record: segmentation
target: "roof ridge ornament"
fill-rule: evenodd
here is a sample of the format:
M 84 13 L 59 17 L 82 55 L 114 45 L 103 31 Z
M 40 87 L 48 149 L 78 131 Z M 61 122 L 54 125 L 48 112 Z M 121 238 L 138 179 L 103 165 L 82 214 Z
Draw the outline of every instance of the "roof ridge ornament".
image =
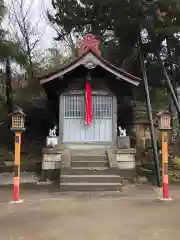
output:
M 85 58 L 84 64 L 83 64 L 85 68 L 89 69 L 90 70 L 96 68 L 98 64 L 96 62 L 92 56 L 92 55 L 90 52 Z
M 91 50 L 92 51 L 96 54 L 101 55 L 100 46 L 100 42 L 95 35 L 91 34 L 86 34 L 81 40 L 80 39 L 78 44 L 79 46 L 79 50 L 78 52 L 79 56 L 80 56 L 87 52 Z
M 95 63 L 88 61 L 90 62 L 86 62 L 84 65 L 84 67 L 90 70 L 93 69 L 97 67 L 97 64 L 93 64 Z

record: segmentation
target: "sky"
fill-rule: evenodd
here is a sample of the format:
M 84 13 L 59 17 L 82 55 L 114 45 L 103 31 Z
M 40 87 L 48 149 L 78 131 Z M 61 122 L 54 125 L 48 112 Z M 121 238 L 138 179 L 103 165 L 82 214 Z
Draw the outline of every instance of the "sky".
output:
M 49 26 L 48 25 L 46 17 L 44 16 L 44 20 L 42 20 L 42 26 L 45 30 L 46 29 L 43 36 L 42 41 L 41 40 L 42 47 L 50 47 L 52 45 L 53 37 L 57 36 L 56 35 L 55 31 Z M 41 14 L 44 15 L 47 9 L 51 9 L 51 0 L 34 0 L 37 1 L 39 4 L 39 6 L 37 6 L 37 17 L 41 15 Z M 32 1 L 30 0 L 25 0 L 28 1 Z
M 51 47 L 53 43 L 53 37 L 57 36 L 56 35 L 56 34 L 52 28 L 48 25 L 48 22 L 45 16 L 45 10 L 50 9 L 51 9 L 51 0 L 24 0 L 25 5 L 29 8 L 29 4 L 32 4 L 30 12 L 30 18 L 35 24 L 40 18 L 40 22 L 39 27 L 43 34 L 42 34 L 39 46 L 38 47 L 42 49 L 42 50 L 46 48 Z M 8 21 L 8 17 L 6 17 L 4 22 L 3 24 L 5 28 L 9 30 L 8 27 L 9 26 Z M 9 6 L 10 6 L 12 1 L 16 1 L 14 0 L 5 0 L 5 3 Z M 33 5 L 32 3 L 33 1 Z

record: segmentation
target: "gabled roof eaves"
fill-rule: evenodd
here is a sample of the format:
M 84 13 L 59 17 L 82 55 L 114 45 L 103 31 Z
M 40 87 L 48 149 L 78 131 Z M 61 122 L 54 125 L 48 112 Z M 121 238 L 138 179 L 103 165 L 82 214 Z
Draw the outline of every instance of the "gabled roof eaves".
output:
M 100 66 L 106 70 L 107 71 L 114 75 L 118 78 L 122 79 L 136 86 L 138 86 L 140 82 L 141 79 L 132 75 L 121 69 L 113 65 L 108 62 L 103 58 L 92 51 L 89 51 L 85 53 L 80 57 L 78 58 L 66 65 L 62 67 L 58 70 L 54 72 L 47 74 L 44 76 L 40 78 L 40 83 L 43 84 L 57 78 L 59 78 L 66 74 L 67 73 L 75 69 L 81 65 L 84 65 L 85 63 L 90 61 Z

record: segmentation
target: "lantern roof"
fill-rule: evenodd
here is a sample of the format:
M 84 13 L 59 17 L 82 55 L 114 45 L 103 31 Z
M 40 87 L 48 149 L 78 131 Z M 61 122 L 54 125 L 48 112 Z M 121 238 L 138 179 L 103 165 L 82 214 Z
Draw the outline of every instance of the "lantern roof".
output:
M 121 79 L 134 85 L 137 86 L 140 84 L 141 78 L 135 76 L 127 72 L 123 69 L 117 67 L 106 60 L 101 56 L 101 53 L 99 47 L 100 43 L 98 39 L 93 35 L 91 34 L 87 34 L 79 43 L 79 56 L 69 63 L 60 68 L 60 69 L 47 74 L 39 78 L 41 84 L 43 84 L 51 81 L 55 79 L 59 79 L 60 82 L 63 78 L 63 76 L 74 70 L 80 66 L 83 66 L 88 69 L 93 69 L 97 67 L 95 66 L 98 66 L 110 73 L 116 76 L 116 79 Z
M 173 115 L 172 114 L 169 110 L 170 109 L 167 109 L 159 111 L 156 115 L 159 117 L 163 116 L 165 114 Z
M 27 116 L 26 115 L 23 111 L 22 108 L 21 108 L 18 106 L 16 106 L 12 113 L 7 116 L 12 116 L 18 114 L 23 116 Z

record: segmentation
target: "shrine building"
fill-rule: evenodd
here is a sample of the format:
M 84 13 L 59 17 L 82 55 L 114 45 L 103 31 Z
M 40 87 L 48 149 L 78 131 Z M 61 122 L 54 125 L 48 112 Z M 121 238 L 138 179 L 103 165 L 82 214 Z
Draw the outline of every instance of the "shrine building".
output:
M 55 154 L 57 159 L 60 153 L 63 158 L 65 168 L 70 168 L 72 165 L 71 157 L 67 157 L 66 155 L 71 156 L 74 149 L 78 149 L 79 153 L 82 149 L 88 149 L 92 152 L 95 149 L 99 149 L 103 154 L 109 150 L 117 151 L 118 127 L 119 123 L 118 116 L 118 101 L 120 103 L 122 98 L 126 97 L 127 92 L 132 93 L 132 89 L 136 88 L 140 83 L 141 79 L 113 65 L 102 57 L 100 49 L 100 42 L 94 35 L 88 34 L 79 42 L 78 57 L 62 67 L 58 70 L 47 74 L 40 78 L 40 82 L 46 93 L 48 99 L 54 104 L 55 118 L 54 125 L 58 125 L 58 146 L 53 149 L 44 149 L 45 158 L 48 162 L 48 155 Z M 131 154 L 132 150 L 129 145 L 129 154 Z M 126 119 L 126 112 L 124 112 L 125 117 Z M 116 161 L 111 159 L 108 161 Z M 108 166 L 113 165 L 112 162 Z M 128 151 L 127 149 L 126 149 L 122 151 Z

